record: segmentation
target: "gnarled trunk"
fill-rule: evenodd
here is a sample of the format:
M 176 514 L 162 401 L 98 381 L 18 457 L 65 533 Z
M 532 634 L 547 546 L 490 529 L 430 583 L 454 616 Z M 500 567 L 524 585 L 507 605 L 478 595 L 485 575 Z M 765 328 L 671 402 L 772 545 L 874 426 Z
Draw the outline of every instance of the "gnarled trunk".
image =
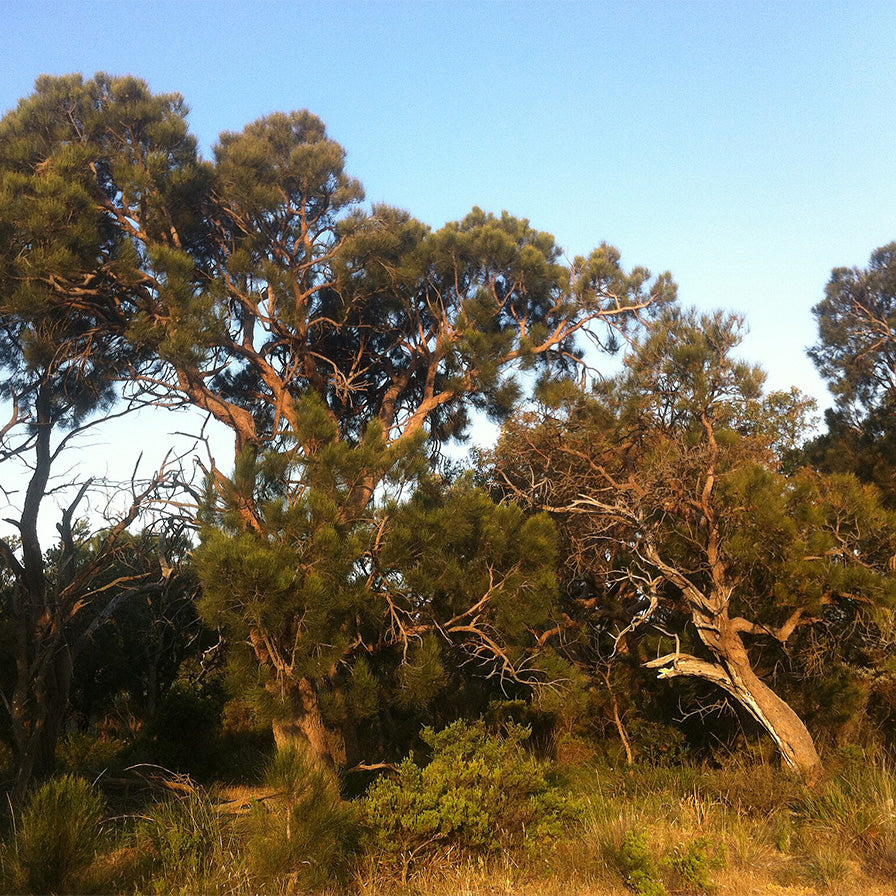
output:
M 755 674 L 739 633 L 723 613 L 711 620 L 695 619 L 701 639 L 716 657 L 717 662 L 711 662 L 681 653 L 669 654 L 644 664 L 649 668 L 657 669 L 660 679 L 685 675 L 702 678 L 723 688 L 758 722 L 774 741 L 785 763 L 810 782 L 817 778 L 822 768 L 821 761 L 811 736 L 803 722 L 790 706 Z
M 349 758 L 349 749 L 352 745 L 352 737 L 346 737 L 346 732 L 327 724 L 322 712 L 315 683 L 303 676 L 289 690 L 283 714 L 273 722 L 273 731 L 277 748 L 281 749 L 298 744 L 309 747 L 315 757 L 337 768 L 344 768 Z

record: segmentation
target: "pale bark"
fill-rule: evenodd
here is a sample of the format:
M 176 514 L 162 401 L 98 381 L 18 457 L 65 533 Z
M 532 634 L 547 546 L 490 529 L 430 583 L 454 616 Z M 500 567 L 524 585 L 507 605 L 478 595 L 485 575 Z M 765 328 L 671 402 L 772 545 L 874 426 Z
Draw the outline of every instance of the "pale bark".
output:
M 812 738 L 803 722 L 790 706 L 755 674 L 739 634 L 724 614 L 712 626 L 698 627 L 701 638 L 717 658 L 717 662 L 710 662 L 687 654 L 673 653 L 660 657 L 645 664 L 649 668 L 656 669 L 660 678 L 691 676 L 709 681 L 724 689 L 758 722 L 774 741 L 785 763 L 810 781 L 816 779 L 821 770 L 821 761 Z

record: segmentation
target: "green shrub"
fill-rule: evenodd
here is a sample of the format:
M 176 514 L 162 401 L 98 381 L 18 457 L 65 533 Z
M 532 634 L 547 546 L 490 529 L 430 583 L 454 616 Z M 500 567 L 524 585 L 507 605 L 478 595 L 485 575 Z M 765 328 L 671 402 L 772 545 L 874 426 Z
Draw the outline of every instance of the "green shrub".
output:
M 400 764 L 395 777 L 382 777 L 371 786 L 361 805 L 378 851 L 401 857 L 406 864 L 429 851 L 442 846 L 482 852 L 529 842 L 541 842 L 568 832 L 569 824 L 580 816 L 576 806 L 549 779 L 547 765 L 531 756 L 523 745 L 529 735 L 528 729 L 509 723 L 504 737 L 490 734 L 483 723 L 457 722 L 438 733 L 425 728 L 421 737 L 432 749 L 431 761 L 422 769 L 409 756 Z
M 709 837 L 699 837 L 688 844 L 675 846 L 664 862 L 671 872 L 674 890 L 703 896 L 713 893 L 715 888 L 711 880 L 711 872 L 723 865 L 721 855 L 713 851 Z
M 628 725 L 627 731 L 631 745 L 639 762 L 652 766 L 676 764 L 684 760 L 688 752 L 688 745 L 684 733 L 677 727 L 636 716 Z
M 121 764 L 120 758 L 127 746 L 124 741 L 113 738 L 98 737 L 86 733 L 72 732 L 64 737 L 58 744 L 56 754 L 59 764 L 69 772 L 87 775 L 94 777 L 111 767 L 113 768 Z
M 46 782 L 32 793 L 15 826 L 10 859 L 13 886 L 31 893 L 78 893 L 84 887 L 89 869 L 94 860 L 100 841 L 104 802 L 97 790 L 85 779 L 66 774 Z
M 268 768 L 265 783 L 276 791 L 271 798 L 254 804 L 247 824 L 246 845 L 251 872 L 267 883 L 277 878 L 287 878 L 290 890 L 304 890 L 346 879 L 360 842 L 360 828 L 356 806 L 341 800 L 337 781 L 331 771 L 300 748 L 280 749 Z
M 646 834 L 633 829 L 626 833 L 620 850 L 619 863 L 627 886 L 638 896 L 666 896 L 666 891 L 658 864 L 654 857 Z

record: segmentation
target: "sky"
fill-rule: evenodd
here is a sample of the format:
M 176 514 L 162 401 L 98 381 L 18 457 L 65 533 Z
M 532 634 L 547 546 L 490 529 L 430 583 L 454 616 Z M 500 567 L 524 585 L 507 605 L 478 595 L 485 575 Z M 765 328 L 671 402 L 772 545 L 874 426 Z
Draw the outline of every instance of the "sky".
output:
M 811 308 L 820 300 L 832 267 L 865 265 L 873 249 L 896 238 L 896 2 L 598 2 L 233 2 L 226 0 L 32 2 L 0 0 L 0 115 L 31 92 L 37 75 L 103 71 L 144 77 L 154 92 L 180 92 L 191 106 L 190 124 L 207 156 L 221 130 L 238 130 L 267 112 L 309 108 L 347 150 L 347 168 L 364 183 L 369 200 L 402 207 L 436 228 L 476 207 L 513 213 L 554 234 L 571 259 L 606 241 L 620 248 L 624 265 L 673 272 L 683 304 L 745 312 L 751 329 L 742 353 L 767 369 L 771 388 L 799 387 L 827 406 L 830 397 L 804 352 L 817 338 Z

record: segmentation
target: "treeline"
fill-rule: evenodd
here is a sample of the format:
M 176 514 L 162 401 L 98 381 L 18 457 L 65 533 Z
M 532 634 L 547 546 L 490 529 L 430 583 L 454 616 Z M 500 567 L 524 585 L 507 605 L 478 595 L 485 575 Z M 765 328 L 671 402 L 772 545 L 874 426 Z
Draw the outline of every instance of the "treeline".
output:
M 301 745 L 339 771 L 395 762 L 420 744 L 420 730 L 480 719 L 528 724 L 541 751 L 588 749 L 634 761 L 719 756 L 766 737 L 787 764 L 812 781 L 828 748 L 851 745 L 893 750 L 896 527 L 893 454 L 896 384 L 896 243 L 875 251 L 866 270 L 836 269 L 818 306 L 819 341 L 810 354 L 837 397 L 822 436 L 813 437 L 813 403 L 799 392 L 766 392 L 762 371 L 736 354 L 745 320 L 731 313 L 700 314 L 679 305 L 671 276 L 625 266 L 608 244 L 566 263 L 553 238 L 522 219 L 480 211 L 435 231 L 395 207 L 364 205 L 362 187 L 344 168 L 345 153 L 310 112 L 276 113 L 219 138 L 210 160 L 200 156 L 179 95 L 153 95 L 139 79 L 47 77 L 0 122 L 0 355 L 6 415 L 0 450 L 14 536 L 0 542 L 0 687 L 6 712 L 0 725 L 15 800 L 73 751 L 116 749 L 199 776 L 236 778 L 255 752 Z M 194 408 L 233 432 L 234 454 L 201 464 L 172 455 L 155 475 L 126 484 L 100 527 L 86 511 L 103 483 L 79 478 L 69 448 L 103 421 L 154 406 L 162 432 L 177 409 Z M 484 417 L 502 426 L 496 446 L 458 461 L 443 451 Z M 37 522 L 59 505 L 56 539 L 46 545 Z M 622 351 L 618 373 L 601 375 L 603 355 Z

